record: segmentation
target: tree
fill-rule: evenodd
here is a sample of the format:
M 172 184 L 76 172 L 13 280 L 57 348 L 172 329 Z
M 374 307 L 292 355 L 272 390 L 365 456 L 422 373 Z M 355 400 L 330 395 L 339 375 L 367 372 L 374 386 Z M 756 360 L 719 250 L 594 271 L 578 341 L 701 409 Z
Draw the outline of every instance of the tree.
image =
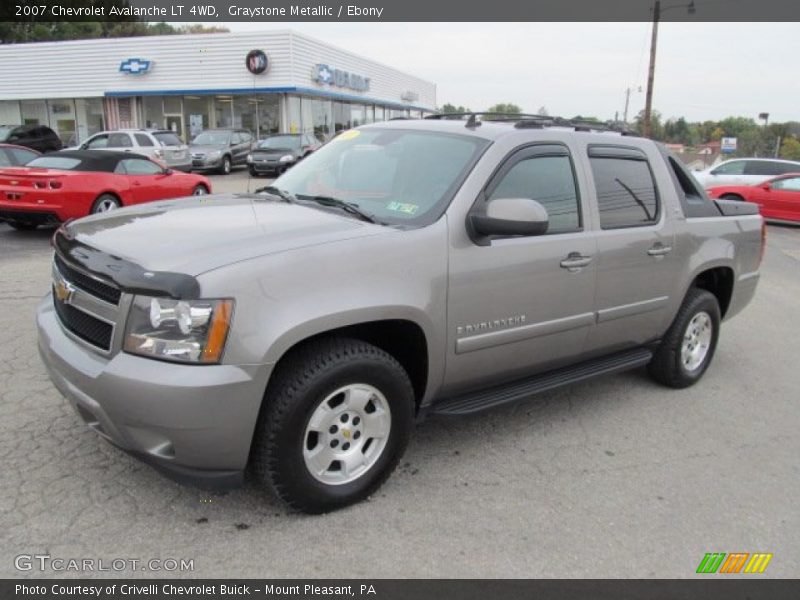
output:
M 543 116 L 549 116 L 549 113 L 546 107 L 547 106 L 542 106 L 538 109 L 536 114 Z
M 784 159 L 800 161 L 800 140 L 795 137 L 786 137 L 780 147 L 780 158 Z
M 513 115 L 518 115 L 522 113 L 522 109 L 518 105 L 511 103 L 499 103 L 495 105 L 488 108 L 485 112 L 501 113 Z
M 662 142 L 664 138 L 664 127 L 661 121 L 661 116 L 660 112 L 653 110 L 651 114 L 651 138 Z M 644 135 L 644 109 L 636 115 L 634 122 L 635 131 L 640 135 Z
M 460 105 L 458 106 L 454 105 L 450 103 L 445 103 L 440 110 L 443 113 L 466 113 L 470 112 L 470 109 Z

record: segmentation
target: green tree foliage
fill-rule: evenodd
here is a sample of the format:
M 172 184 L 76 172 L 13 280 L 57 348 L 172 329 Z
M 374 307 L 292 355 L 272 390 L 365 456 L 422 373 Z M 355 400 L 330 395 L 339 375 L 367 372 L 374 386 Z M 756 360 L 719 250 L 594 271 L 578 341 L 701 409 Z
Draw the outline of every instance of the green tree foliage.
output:
M 796 137 L 786 137 L 783 141 L 780 148 L 780 158 L 800 161 L 800 140 Z
M 507 114 L 513 115 L 517 115 L 522 113 L 522 109 L 518 105 L 511 103 L 498 103 L 486 109 L 486 112 L 502 113 Z
M 445 113 L 463 113 L 470 112 L 470 109 L 460 105 L 457 106 L 450 103 L 446 103 L 441 107 L 440 112 Z

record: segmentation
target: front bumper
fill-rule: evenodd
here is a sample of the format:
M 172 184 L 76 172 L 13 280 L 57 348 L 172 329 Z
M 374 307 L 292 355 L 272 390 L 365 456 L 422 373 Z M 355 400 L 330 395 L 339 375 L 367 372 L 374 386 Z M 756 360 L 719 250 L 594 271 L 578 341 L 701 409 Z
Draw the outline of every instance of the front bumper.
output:
M 223 156 L 222 155 L 214 157 L 205 156 L 201 158 L 191 158 L 191 168 L 194 170 L 204 170 L 219 169 L 222 165 Z
M 37 312 L 39 351 L 53 382 L 89 427 L 107 440 L 157 468 L 172 479 L 210 489 L 231 488 L 241 483 L 248 459 L 251 441 L 271 365 L 183 365 L 149 359 L 120 352 L 110 358 L 100 355 L 66 334 L 57 319 L 50 294 L 42 300 Z

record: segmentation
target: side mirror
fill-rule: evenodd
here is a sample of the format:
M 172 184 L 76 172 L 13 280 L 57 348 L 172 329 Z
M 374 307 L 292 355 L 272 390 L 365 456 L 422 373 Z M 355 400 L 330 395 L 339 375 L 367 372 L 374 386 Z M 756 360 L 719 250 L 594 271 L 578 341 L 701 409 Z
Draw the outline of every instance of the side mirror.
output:
M 764 190 L 768 192 L 771 188 L 772 187 L 770 182 L 763 182 L 760 187 Z
M 472 231 L 480 237 L 499 236 L 532 236 L 544 234 L 548 230 L 549 220 L 546 208 L 536 200 L 525 198 L 511 198 L 509 199 L 496 199 L 487 203 L 485 213 L 474 213 L 469 215 L 468 222 Z
M 163 174 L 166 175 L 171 175 L 174 173 L 173 169 L 169 168 L 165 168 L 163 171 Z

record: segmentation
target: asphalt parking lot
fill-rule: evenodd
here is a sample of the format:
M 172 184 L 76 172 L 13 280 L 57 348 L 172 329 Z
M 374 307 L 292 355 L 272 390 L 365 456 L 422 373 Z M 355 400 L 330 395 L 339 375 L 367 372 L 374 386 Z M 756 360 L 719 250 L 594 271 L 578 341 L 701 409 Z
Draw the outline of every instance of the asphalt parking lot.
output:
M 72 573 L 15 570 L 14 556 L 45 553 L 58 558 L 194 559 L 194 571 L 169 575 L 203 577 L 691 577 L 705 552 L 771 552 L 774 556 L 763 577 L 797 577 L 800 554 L 800 429 L 797 309 L 800 296 L 800 228 L 772 226 L 757 299 L 744 313 L 724 325 L 715 362 L 700 384 L 682 392 L 660 388 L 639 371 L 608 377 L 536 397 L 526 404 L 467 419 L 427 421 L 418 427 L 401 467 L 372 500 L 333 514 L 311 517 L 290 513 L 271 496 L 252 485 L 225 495 L 210 495 L 170 482 L 89 432 L 50 383 L 36 351 L 34 309 L 49 285 L 49 231 L 18 232 L 0 223 L 0 463 L 2 467 L 0 577 L 81 575 Z M 241 171 L 227 178 L 213 177 L 216 191 L 245 190 L 247 175 Z M 125 570 L 121 575 L 146 577 L 165 573 Z

